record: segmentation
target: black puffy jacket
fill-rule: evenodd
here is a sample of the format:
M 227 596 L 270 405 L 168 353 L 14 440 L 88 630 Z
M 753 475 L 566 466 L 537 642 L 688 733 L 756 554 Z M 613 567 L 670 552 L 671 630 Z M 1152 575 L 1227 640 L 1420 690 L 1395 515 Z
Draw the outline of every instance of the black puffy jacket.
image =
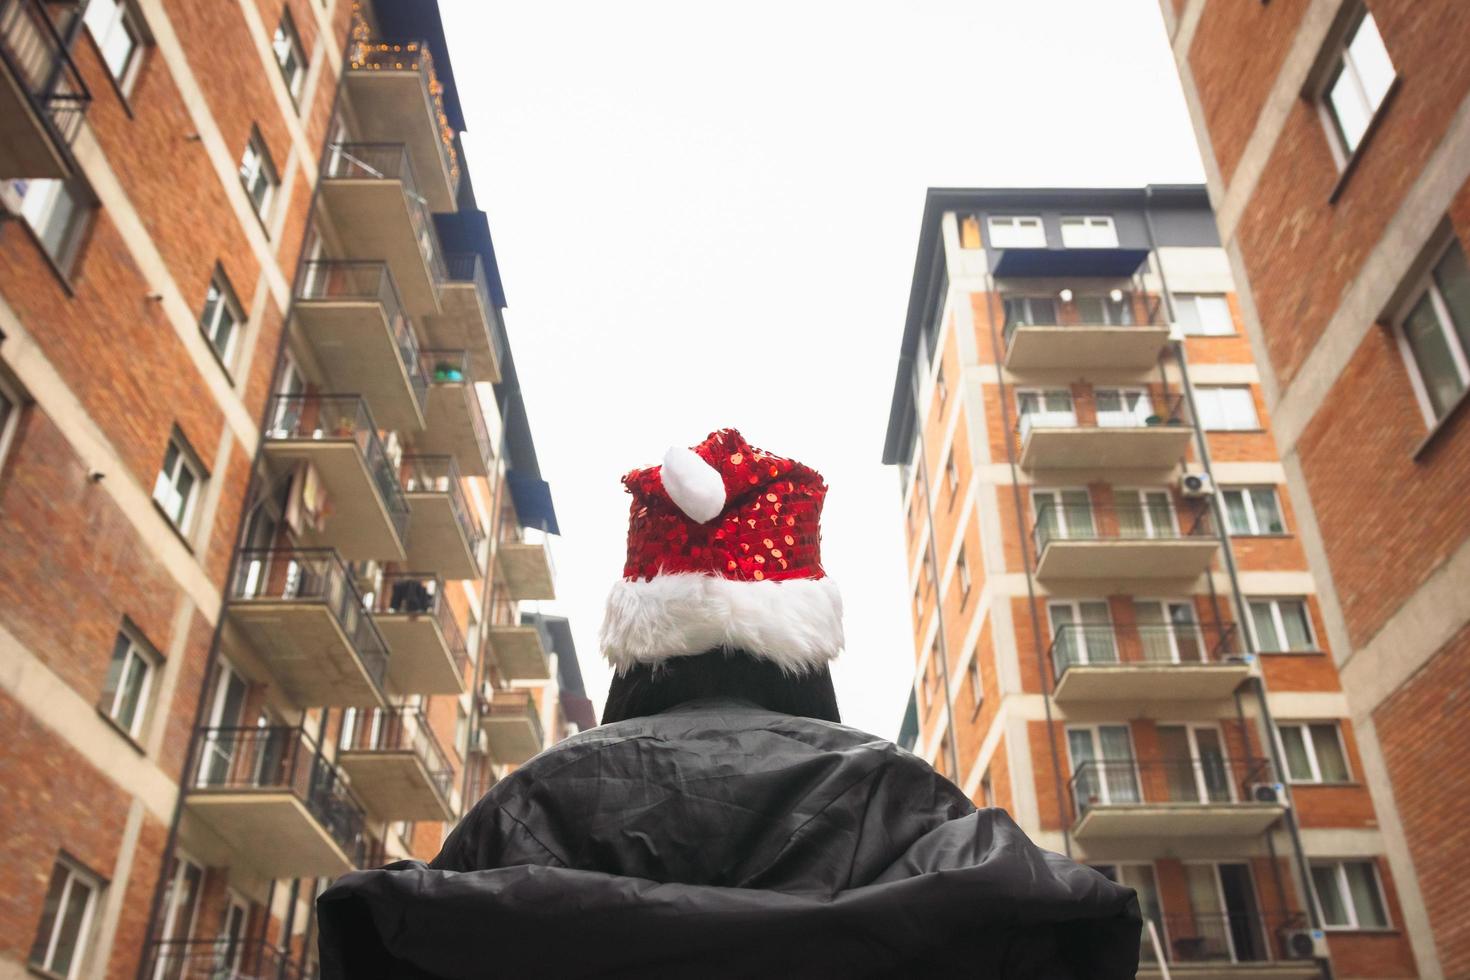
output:
M 741 701 L 694 701 L 658 715 L 600 727 L 559 743 L 495 786 L 453 831 L 432 864 L 410 861 L 344 876 L 318 899 L 323 976 L 336 978 L 629 977 L 840 977 L 948 975 L 979 977 L 1124 978 L 1136 973 L 1141 921 L 1134 892 L 1084 867 L 1034 846 L 1003 810 L 974 808 L 956 787 L 914 756 L 889 743 L 844 726 L 765 711 Z

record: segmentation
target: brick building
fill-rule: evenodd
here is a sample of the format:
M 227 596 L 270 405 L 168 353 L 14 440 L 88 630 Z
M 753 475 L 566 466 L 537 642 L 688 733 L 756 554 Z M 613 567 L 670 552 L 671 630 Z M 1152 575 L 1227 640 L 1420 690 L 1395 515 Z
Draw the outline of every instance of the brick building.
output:
M 1386 853 L 1403 897 L 1405 929 L 1424 977 L 1470 977 L 1470 836 L 1459 804 L 1470 792 L 1470 582 L 1470 396 L 1470 55 L 1470 6 L 1460 0 L 1281 0 L 1267 4 L 1164 0 L 1161 8 L 1201 151 L 1220 234 L 1239 291 L 1241 318 L 1259 369 L 1308 561 L 1318 583 L 1323 621 L 1363 760 L 1362 778 L 1378 802 Z
M 1142 950 L 1143 975 L 1158 975 L 1161 959 L 1175 977 L 1411 977 L 1419 970 L 1404 925 L 1413 917 L 1383 829 L 1386 804 L 1371 791 L 1356 721 L 1349 713 L 1302 532 L 1306 519 L 1288 485 L 1261 382 L 1243 327 L 1242 307 L 1203 186 L 1131 189 L 930 190 L 925 206 L 884 456 L 901 474 L 917 667 L 908 728 L 913 747 L 981 805 L 1003 806 L 1042 846 L 1064 852 L 1137 889 L 1151 927 Z
M 557 688 L 558 652 L 575 657 L 533 607 L 554 594 L 548 535 L 558 533 L 549 491 L 540 474 L 503 320 L 504 299 L 485 213 L 477 208 L 459 137 L 464 121 L 436 3 L 419 0 L 246 0 L 214 4 L 172 0 L 0 1 L 0 555 L 0 816 L 0 976 L 314 976 L 313 896 L 336 874 L 406 855 L 431 856 L 449 824 L 498 777 L 568 729 Z

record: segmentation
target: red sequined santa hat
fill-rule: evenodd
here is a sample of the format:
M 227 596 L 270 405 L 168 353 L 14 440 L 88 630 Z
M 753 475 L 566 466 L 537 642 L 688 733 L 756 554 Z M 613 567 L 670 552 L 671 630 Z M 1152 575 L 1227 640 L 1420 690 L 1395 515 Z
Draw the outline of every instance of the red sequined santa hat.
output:
M 693 448 L 671 447 L 660 466 L 634 470 L 621 481 L 633 496 L 624 579 L 610 591 L 601 632 L 601 651 L 617 671 L 723 648 L 774 662 L 793 673 L 804 673 L 833 659 L 843 647 L 841 596 L 825 574 L 820 561 L 820 515 L 827 488 L 820 474 L 803 464 L 751 447 L 735 429 L 721 429 Z

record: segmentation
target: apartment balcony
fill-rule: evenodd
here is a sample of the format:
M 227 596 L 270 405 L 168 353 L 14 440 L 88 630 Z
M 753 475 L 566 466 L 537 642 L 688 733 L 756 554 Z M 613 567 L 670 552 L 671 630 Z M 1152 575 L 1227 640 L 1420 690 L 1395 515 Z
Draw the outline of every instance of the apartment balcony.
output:
M 1004 366 L 1011 371 L 1050 370 L 1074 368 L 1147 370 L 1155 366 L 1169 339 L 1169 328 L 1163 320 L 1160 300 L 1125 296 L 1123 302 L 1110 305 L 1099 302 L 1027 306 L 1026 312 L 1043 314 L 1022 320 L 1008 317 L 1003 330 Z M 1044 316 L 1048 308 L 1053 315 Z
M 383 706 L 383 685 L 389 661 L 388 650 L 340 556 L 327 549 L 266 549 L 240 551 L 226 606 L 229 623 L 246 640 L 252 653 L 280 691 L 298 706 Z
M 511 539 L 501 541 L 496 548 L 496 560 L 497 570 L 506 587 L 509 597 L 516 600 L 549 600 L 555 598 L 555 572 L 547 534 L 540 534 L 537 540 Z
M 422 325 L 430 347 L 444 349 L 463 349 L 468 353 L 469 379 L 480 382 L 498 382 L 502 379 L 500 366 L 503 355 L 500 336 L 494 331 L 498 314 L 492 301 L 483 262 L 478 253 L 454 253 L 445 256 L 446 278 L 439 291 L 442 314 L 426 317 Z
M 365 844 L 366 817 L 361 805 L 342 780 L 340 772 L 322 757 L 312 741 L 300 727 L 244 727 L 205 728 L 198 733 L 196 779 L 186 792 L 185 807 L 235 849 L 238 860 L 264 878 L 334 877 L 358 867 Z
M 408 149 L 402 143 L 345 143 L 330 145 L 325 156 L 319 191 L 323 207 L 349 260 L 385 261 L 389 265 L 408 314 L 413 317 L 439 312 L 439 286 L 445 276 L 441 252 L 427 204 L 416 181 Z
M 1171 976 L 1193 980 L 1318 980 L 1322 972 L 1310 955 L 1287 944 L 1288 933 L 1306 926 L 1304 913 L 1266 914 L 1210 913 L 1165 914 L 1154 922 L 1160 938 L 1161 950 L 1156 951 L 1145 935 L 1138 977 L 1155 978 L 1163 975 L 1158 965 L 1161 952 Z
M 0 119 L 0 179 L 23 178 L 61 178 L 71 175 L 72 165 L 68 148 L 80 129 L 92 97 L 69 53 L 68 47 L 50 18 L 47 4 L 37 0 L 0 0 Z
M 1096 468 L 1169 469 L 1185 455 L 1194 431 L 1184 417 L 1183 395 L 1174 396 L 1164 403 L 1154 403 L 1144 392 L 1130 392 L 1131 399 L 1107 403 L 1093 399 L 1092 421 L 1079 420 L 1075 405 L 1065 410 L 1023 411 L 1019 418 L 1020 464 L 1024 470 Z
M 404 455 L 400 465 L 400 481 L 411 512 L 406 564 L 410 567 L 436 573 L 448 579 L 477 579 L 484 575 L 483 555 L 485 546 L 485 534 L 470 508 L 464 493 L 461 473 L 454 456 L 445 455 Z
M 492 448 L 477 389 L 471 378 L 467 351 L 433 349 L 420 352 L 424 372 L 429 381 L 426 430 L 415 438 L 415 446 L 424 454 L 453 456 L 463 474 L 470 476 L 488 476 Z
M 1262 759 L 1230 760 L 1214 755 L 1206 758 L 1145 761 L 1125 760 L 1095 760 L 1080 762 L 1068 784 L 1074 807 L 1073 836 L 1081 842 L 1122 838 L 1158 840 L 1189 838 L 1247 837 L 1261 834 L 1278 820 L 1285 810 L 1283 802 L 1259 802 L 1256 797 L 1257 786 L 1274 783 L 1269 763 Z
M 427 385 L 419 355 L 419 348 L 388 265 L 383 262 L 317 261 L 306 262 L 295 295 L 294 315 L 327 376 L 329 390 L 355 392 L 365 398 L 375 421 L 388 429 L 412 432 L 423 428 Z
M 1047 503 L 1039 506 L 1033 533 L 1037 580 L 1048 581 L 1068 579 L 1192 579 L 1208 570 L 1218 547 L 1205 509 L 1176 512 L 1172 506 L 1119 504 L 1109 507 Z
M 231 938 L 222 936 L 217 938 L 154 941 L 148 949 L 144 975 L 157 980 L 254 980 L 259 977 L 274 980 L 315 980 L 319 975 L 317 968 L 293 961 L 289 952 L 261 939 Z
M 308 545 L 331 547 L 350 560 L 403 560 L 410 512 L 396 473 L 386 454 L 373 416 L 365 401 L 356 394 L 274 397 L 267 424 L 263 450 L 276 480 L 302 480 L 299 539 Z
M 416 820 L 447 822 L 455 819 L 451 803 L 453 770 L 446 754 L 421 710 L 416 707 L 395 707 L 355 713 L 344 724 L 336 760 L 369 813 L 384 821 Z
M 1172 623 L 1122 626 L 1067 624 L 1057 627 L 1049 655 L 1054 671 L 1054 698 L 1058 703 L 1211 700 L 1229 697 L 1251 672 L 1241 652 L 1235 624 Z
M 465 692 L 468 655 L 464 637 L 444 592 L 444 581 L 436 575 L 416 573 L 391 573 L 384 576 L 372 604 L 373 620 L 390 653 L 386 677 L 392 689 L 399 694 L 461 694 Z
M 537 706 L 529 689 L 495 689 L 490 699 L 482 703 L 481 724 L 487 738 L 489 753 L 499 764 L 517 764 L 524 763 L 544 748 L 544 736 Z
M 407 149 L 415 174 L 421 178 L 420 190 L 432 212 L 446 212 L 456 210 L 461 167 L 443 105 L 442 90 L 429 47 L 423 40 L 373 40 L 355 42 L 350 49 L 345 84 L 354 112 L 357 132 L 366 142 L 401 143 Z
M 551 676 L 548 644 L 541 628 L 534 624 L 518 623 L 511 618 L 515 614 L 510 603 L 504 603 L 498 615 L 487 624 L 487 638 L 502 677 L 507 680 L 548 680 Z M 509 622 L 496 622 L 500 619 L 512 619 Z

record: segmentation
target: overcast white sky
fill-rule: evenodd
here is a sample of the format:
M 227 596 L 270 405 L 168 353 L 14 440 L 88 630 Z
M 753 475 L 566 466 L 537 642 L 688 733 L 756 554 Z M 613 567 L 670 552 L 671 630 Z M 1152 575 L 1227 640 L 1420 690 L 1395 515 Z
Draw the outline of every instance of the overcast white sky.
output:
M 831 486 L 824 517 L 823 562 L 845 592 L 847 649 L 834 670 L 844 722 L 894 738 L 912 681 L 913 659 L 897 476 L 879 461 L 925 193 L 929 186 L 1124 186 L 1203 179 L 1156 0 L 984 0 L 881 3 L 500 2 L 440 0 L 468 126 L 465 142 L 479 204 L 488 212 L 509 304 L 507 320 L 543 474 L 551 483 L 563 535 L 553 542 L 559 600 L 544 609 L 571 617 L 587 687 L 600 708 L 609 678 L 595 643 L 605 592 L 622 572 L 628 503 L 618 477 L 722 426 L 738 427 L 752 443 L 817 467 Z

